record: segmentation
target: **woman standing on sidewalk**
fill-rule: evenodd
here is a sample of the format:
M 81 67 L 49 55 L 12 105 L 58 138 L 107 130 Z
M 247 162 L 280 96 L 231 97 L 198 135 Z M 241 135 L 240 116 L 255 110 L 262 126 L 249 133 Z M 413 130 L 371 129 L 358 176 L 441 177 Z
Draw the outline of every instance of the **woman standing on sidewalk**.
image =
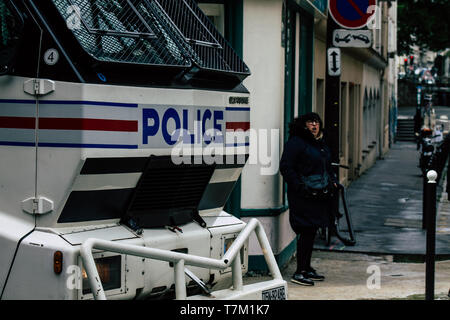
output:
M 319 281 L 324 280 L 324 276 L 318 274 L 311 266 L 311 259 L 315 235 L 319 227 L 328 227 L 331 221 L 332 195 L 336 191 L 337 183 L 335 175 L 331 169 L 331 153 L 323 138 L 323 124 L 318 113 L 308 113 L 292 121 L 289 126 L 289 139 L 284 148 L 280 163 L 280 171 L 286 182 L 288 187 L 287 193 L 289 205 L 289 216 L 291 227 L 297 235 L 297 269 L 290 281 L 303 285 L 314 285 L 314 280 Z

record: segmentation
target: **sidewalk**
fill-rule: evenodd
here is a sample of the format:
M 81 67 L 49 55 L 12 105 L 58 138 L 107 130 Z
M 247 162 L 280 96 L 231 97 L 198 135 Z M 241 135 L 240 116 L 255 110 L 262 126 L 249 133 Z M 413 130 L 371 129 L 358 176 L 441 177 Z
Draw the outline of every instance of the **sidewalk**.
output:
M 425 300 L 425 263 L 411 263 L 395 262 L 393 255 L 372 255 L 331 251 L 323 251 L 315 250 L 312 256 L 312 266 L 327 278 L 321 282 L 316 281 L 314 286 L 306 287 L 291 282 L 290 280 L 297 267 L 294 256 L 286 268 L 282 270 L 282 275 L 288 285 L 288 300 L 295 300 Z M 448 294 L 450 287 L 450 260 L 435 262 L 435 300 L 450 300 Z M 256 276 L 248 277 L 244 280 L 246 284 L 264 280 L 270 280 L 270 276 Z
M 425 263 L 407 263 L 393 262 L 393 255 L 370 255 L 353 253 L 333 252 L 313 251 L 312 266 L 326 276 L 325 282 L 315 282 L 314 287 L 305 287 L 292 283 L 290 279 L 295 270 L 295 259 L 282 272 L 284 278 L 288 283 L 288 300 L 387 300 L 396 299 L 423 300 L 425 292 Z M 446 300 L 450 299 L 447 294 L 450 288 L 450 260 L 437 261 L 435 265 L 435 299 Z M 379 272 L 379 283 L 375 278 L 377 274 L 373 272 Z

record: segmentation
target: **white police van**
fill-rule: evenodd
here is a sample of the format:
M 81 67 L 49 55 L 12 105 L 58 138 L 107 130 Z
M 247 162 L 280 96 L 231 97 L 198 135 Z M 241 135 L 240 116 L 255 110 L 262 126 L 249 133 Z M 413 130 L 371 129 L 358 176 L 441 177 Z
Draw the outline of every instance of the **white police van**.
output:
M 3 0 L 0 4 L 0 299 L 145 299 L 167 297 L 182 299 L 253 299 L 286 298 L 286 282 L 282 279 L 263 229 L 256 219 L 246 223 L 222 210 L 248 156 L 248 136 L 250 108 L 247 89 L 240 83 L 251 73 L 192 0 L 126 0 L 104 1 L 74 0 Z M 241 277 L 248 267 L 248 237 L 254 231 L 257 235 L 274 279 L 246 286 Z

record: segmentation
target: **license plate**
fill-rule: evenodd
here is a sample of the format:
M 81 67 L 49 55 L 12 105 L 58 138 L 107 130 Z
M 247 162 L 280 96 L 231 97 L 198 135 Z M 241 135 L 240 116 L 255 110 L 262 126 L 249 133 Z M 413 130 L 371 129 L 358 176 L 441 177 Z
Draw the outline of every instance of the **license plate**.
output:
M 286 300 L 286 295 L 285 288 L 286 287 L 282 286 L 280 287 L 279 287 L 263 291 L 262 294 L 262 300 Z

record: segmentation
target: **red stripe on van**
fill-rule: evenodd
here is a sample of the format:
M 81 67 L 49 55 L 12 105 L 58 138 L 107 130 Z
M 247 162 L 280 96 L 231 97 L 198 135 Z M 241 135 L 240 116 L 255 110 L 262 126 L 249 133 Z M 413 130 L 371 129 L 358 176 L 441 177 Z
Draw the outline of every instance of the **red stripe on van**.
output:
M 241 130 L 245 131 L 249 130 L 250 126 L 250 122 L 227 122 L 226 125 L 226 130 L 234 130 L 232 131 Z
M 115 120 L 99 119 L 77 118 L 39 118 L 39 128 L 42 129 L 65 130 L 83 130 L 106 131 L 138 132 L 138 121 L 132 120 Z
M 138 132 L 138 121 L 132 120 L 118 120 L 98 119 L 76 118 L 39 118 L 39 129 L 64 130 L 82 130 L 105 131 L 134 132 Z M 35 118 L 31 117 L 0 117 L 0 128 L 31 129 L 35 129 Z
M 33 117 L 0 117 L 0 128 L 7 128 L 26 129 L 35 129 L 35 118 Z

